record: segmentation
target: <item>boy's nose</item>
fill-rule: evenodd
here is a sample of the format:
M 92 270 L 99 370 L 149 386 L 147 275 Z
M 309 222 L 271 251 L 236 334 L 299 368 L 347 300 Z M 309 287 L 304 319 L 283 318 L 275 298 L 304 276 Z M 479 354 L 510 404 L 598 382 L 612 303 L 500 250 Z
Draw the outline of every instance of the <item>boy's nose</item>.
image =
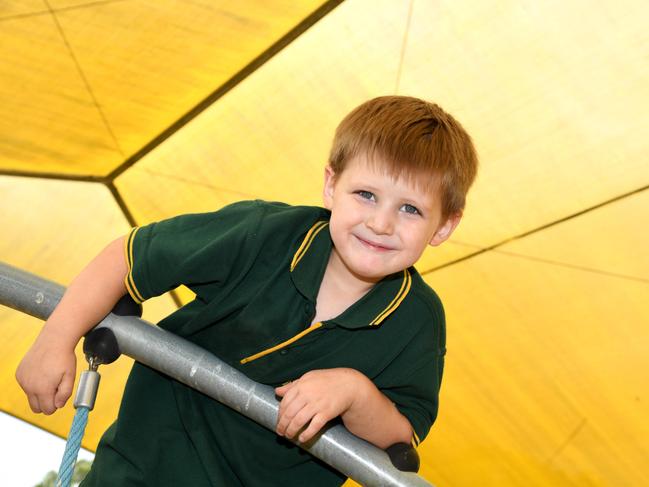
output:
M 392 217 L 388 211 L 376 210 L 369 214 L 366 220 L 366 226 L 376 234 L 378 235 L 391 234 L 394 226 Z

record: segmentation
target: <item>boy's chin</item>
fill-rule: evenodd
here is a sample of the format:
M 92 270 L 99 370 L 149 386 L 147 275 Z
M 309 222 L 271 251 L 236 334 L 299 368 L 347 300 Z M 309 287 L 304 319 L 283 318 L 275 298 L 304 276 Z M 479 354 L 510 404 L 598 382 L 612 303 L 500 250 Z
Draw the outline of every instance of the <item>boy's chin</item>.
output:
M 339 256 L 347 270 L 358 280 L 371 284 L 377 283 L 384 278 L 395 273 L 401 272 L 404 268 L 398 266 L 403 262 L 388 262 L 384 259 L 378 258 L 371 258 L 366 255 L 361 255 L 350 253 L 343 256 Z
M 363 265 L 365 266 L 351 266 L 351 269 L 354 275 L 360 280 L 370 283 L 374 283 L 378 282 L 387 276 L 399 271 L 401 269 L 394 270 L 381 266 Z

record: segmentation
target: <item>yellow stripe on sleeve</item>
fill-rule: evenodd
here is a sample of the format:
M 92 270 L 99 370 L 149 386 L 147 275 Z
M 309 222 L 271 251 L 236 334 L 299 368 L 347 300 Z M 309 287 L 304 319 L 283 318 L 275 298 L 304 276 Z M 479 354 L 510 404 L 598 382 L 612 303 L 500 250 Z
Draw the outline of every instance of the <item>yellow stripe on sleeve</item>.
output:
M 144 300 L 144 299 L 134 283 L 132 272 L 133 260 L 133 242 L 135 235 L 139 229 L 138 227 L 132 229 L 125 241 L 125 255 L 127 267 L 127 274 L 124 281 L 127 290 L 136 303 L 141 304 Z
M 420 445 L 420 440 L 417 434 L 413 428 L 413 440 L 415 444 L 414 445 L 415 447 Z

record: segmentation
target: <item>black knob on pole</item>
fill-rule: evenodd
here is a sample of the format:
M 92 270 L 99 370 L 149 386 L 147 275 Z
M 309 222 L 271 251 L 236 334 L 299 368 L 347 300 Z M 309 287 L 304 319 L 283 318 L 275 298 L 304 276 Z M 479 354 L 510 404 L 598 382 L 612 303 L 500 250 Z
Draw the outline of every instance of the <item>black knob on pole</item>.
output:
M 83 348 L 84 353 L 89 361 L 92 357 L 93 365 L 108 364 L 113 362 L 119 357 L 120 353 L 116 338 L 111 330 L 107 328 L 98 328 L 90 331 L 85 337 Z M 116 304 L 112 311 L 112 313 L 122 316 L 136 316 L 141 317 L 142 313 L 142 309 L 141 305 L 137 303 L 127 294 L 122 297 Z
M 111 330 L 107 328 L 97 328 L 90 331 L 85 337 L 83 345 L 83 351 L 89 361 L 92 357 L 94 365 L 109 364 L 115 361 L 120 355 L 120 353 L 116 338 Z
M 415 448 L 411 445 L 404 443 L 396 443 L 385 450 L 389 457 L 394 467 L 401 471 L 414 472 L 418 472 L 420 465 L 419 455 Z

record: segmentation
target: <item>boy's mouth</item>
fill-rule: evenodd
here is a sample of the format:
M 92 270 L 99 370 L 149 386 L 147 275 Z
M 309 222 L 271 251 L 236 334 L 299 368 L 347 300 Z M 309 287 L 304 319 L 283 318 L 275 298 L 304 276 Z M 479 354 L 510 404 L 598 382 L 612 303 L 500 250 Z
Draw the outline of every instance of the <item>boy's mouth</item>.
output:
M 372 250 L 380 252 L 384 252 L 388 251 L 393 250 L 392 248 L 384 246 L 378 243 L 366 240 L 356 235 L 353 236 L 362 244 L 366 247 Z

